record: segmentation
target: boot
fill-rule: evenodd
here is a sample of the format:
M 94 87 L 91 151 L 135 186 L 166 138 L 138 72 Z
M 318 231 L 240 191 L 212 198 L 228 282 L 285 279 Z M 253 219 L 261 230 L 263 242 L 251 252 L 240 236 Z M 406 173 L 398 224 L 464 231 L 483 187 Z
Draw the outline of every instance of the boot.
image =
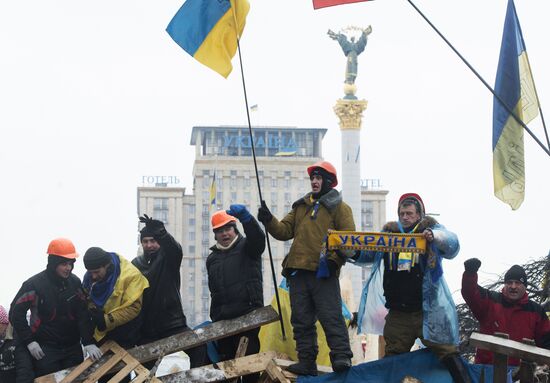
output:
M 332 368 L 334 372 L 343 372 L 347 370 L 351 367 L 352 363 L 350 358 L 346 357 L 336 357 L 332 362 Z
M 311 361 L 307 360 L 308 361 L 300 361 L 297 363 L 288 366 L 286 370 L 296 375 L 304 375 L 317 376 L 317 366 L 315 361 Z
M 458 354 L 454 354 L 447 356 L 440 361 L 448 370 L 455 383 L 472 383 L 468 371 L 461 358 Z

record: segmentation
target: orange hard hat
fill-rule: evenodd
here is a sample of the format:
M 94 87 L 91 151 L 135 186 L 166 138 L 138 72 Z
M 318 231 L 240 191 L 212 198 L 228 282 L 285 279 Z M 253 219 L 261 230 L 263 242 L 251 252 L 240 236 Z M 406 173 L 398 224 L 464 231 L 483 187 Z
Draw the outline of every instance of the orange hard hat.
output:
M 216 212 L 212 215 L 211 220 L 212 227 L 214 230 L 221 227 L 226 225 L 232 222 L 237 222 L 236 218 L 230 215 L 224 210 L 221 210 Z
M 332 187 L 334 187 L 338 185 L 337 173 L 335 168 L 330 162 L 326 161 L 319 161 L 312 165 L 307 168 L 307 172 L 311 178 L 312 171 L 316 168 L 322 168 L 333 176 L 333 182 L 331 186 Z
M 69 239 L 63 238 L 58 238 L 51 241 L 48 246 L 47 254 L 51 255 L 55 255 L 61 257 L 69 259 L 75 259 L 79 256 L 77 252 L 73 243 Z

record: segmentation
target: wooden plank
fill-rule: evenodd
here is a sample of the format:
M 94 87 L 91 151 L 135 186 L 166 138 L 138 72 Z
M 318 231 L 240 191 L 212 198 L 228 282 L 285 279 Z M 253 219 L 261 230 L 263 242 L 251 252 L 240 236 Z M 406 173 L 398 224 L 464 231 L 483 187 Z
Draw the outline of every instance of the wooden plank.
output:
M 163 353 L 166 355 L 205 344 L 211 341 L 234 335 L 274 322 L 278 320 L 278 314 L 270 305 L 257 309 L 243 316 L 230 320 L 226 320 L 215 322 L 204 327 L 193 331 L 188 331 L 154 342 L 127 350 L 129 354 L 141 363 L 157 359 Z M 55 383 L 60 382 L 62 378 L 68 375 L 75 367 L 70 368 L 38 378 L 40 383 Z M 85 380 L 87 376 L 105 363 L 110 358 L 106 357 L 102 357 L 99 361 L 88 368 L 90 369 L 73 380 L 76 383 Z M 124 367 L 124 363 L 119 363 L 110 370 L 109 373 L 114 373 Z
M 248 344 L 249 339 L 245 336 L 242 336 L 239 341 L 239 342 L 235 355 L 235 359 L 245 356 Z M 237 383 L 238 378 L 233 378 L 235 379 L 230 380 L 230 383 Z
M 258 372 L 264 371 L 268 363 L 275 358 L 284 358 L 284 355 L 272 351 L 256 354 L 250 355 L 227 361 L 217 363 L 218 369 L 211 365 L 196 368 L 172 374 L 159 377 L 160 381 L 166 383 L 176 383 L 184 381 L 189 381 L 201 383 L 214 382 L 220 381 Z
M 126 366 L 122 369 L 117 372 L 107 383 L 118 383 L 122 379 L 131 373 L 139 364 L 139 362 L 135 359 L 128 361 L 126 359 L 122 359 L 126 362 Z
M 276 364 L 274 360 L 272 360 L 266 365 L 266 370 L 274 381 L 282 383 L 290 383 L 290 381 L 283 373 L 280 367 Z
M 108 373 L 111 368 L 121 361 L 124 356 L 119 353 L 115 353 L 115 354 L 111 356 L 109 360 L 96 370 L 92 373 L 86 377 L 85 383 L 94 383 L 98 381 L 100 377 Z
M 550 350 L 548 350 L 534 346 L 523 344 L 523 343 L 490 335 L 477 333 L 472 333 L 469 343 L 475 347 L 506 355 L 512 357 L 535 362 L 539 364 L 550 364 Z

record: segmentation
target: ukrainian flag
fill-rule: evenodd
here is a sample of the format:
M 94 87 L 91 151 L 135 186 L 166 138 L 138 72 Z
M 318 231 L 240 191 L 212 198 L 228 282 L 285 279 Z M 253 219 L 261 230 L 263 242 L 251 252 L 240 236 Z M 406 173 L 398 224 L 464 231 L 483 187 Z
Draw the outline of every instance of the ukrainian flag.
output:
M 215 171 L 214 173 L 210 187 L 209 192 L 210 203 L 211 207 L 215 207 L 216 203 L 217 188 L 216 187 L 216 178 Z
M 499 60 L 495 86 L 495 92 L 525 125 L 538 115 L 538 101 L 520 26 L 513 0 L 509 0 L 506 16 Z M 525 182 L 523 128 L 495 97 L 493 109 L 493 164 L 494 190 L 495 196 L 511 206 L 513 210 L 518 209 L 524 200 Z
M 249 9 L 249 4 L 247 0 L 187 0 L 172 19 L 166 30 L 175 42 L 183 49 L 197 60 L 225 77 L 231 73 L 232 69 L 231 60 L 235 54 L 237 47 L 237 35 L 241 37 Z

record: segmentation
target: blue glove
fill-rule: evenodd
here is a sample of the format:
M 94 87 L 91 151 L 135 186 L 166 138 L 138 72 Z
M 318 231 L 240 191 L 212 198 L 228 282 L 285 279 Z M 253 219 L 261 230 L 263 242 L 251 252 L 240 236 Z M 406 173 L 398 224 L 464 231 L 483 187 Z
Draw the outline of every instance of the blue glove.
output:
M 245 223 L 249 222 L 252 218 L 252 216 L 247 209 L 245 205 L 239 204 L 232 204 L 231 206 L 230 204 L 230 209 L 226 211 L 227 213 L 228 214 L 233 216 L 237 218 L 241 223 Z

